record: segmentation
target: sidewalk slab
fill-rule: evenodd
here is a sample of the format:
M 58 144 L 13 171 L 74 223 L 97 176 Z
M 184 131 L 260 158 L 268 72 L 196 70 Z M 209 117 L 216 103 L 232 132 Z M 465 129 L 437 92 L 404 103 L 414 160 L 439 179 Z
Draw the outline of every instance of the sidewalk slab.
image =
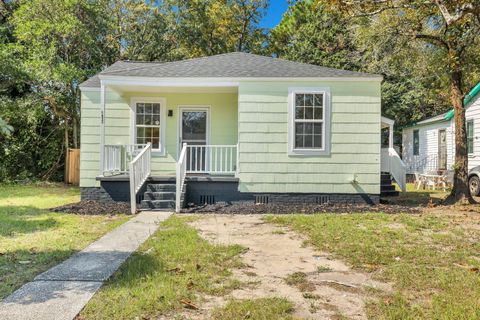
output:
M 101 286 L 103 282 L 86 282 L 64 281 L 34 281 L 26 284 L 5 299 L 0 305 L 0 319 L 5 320 L 9 319 L 38 320 L 58 320 L 73 319 L 82 309 Z
M 26 284 L 0 303 L 0 319 L 18 320 L 23 319 L 39 319 L 72 320 L 101 286 L 103 281 L 107 280 L 134 251 L 158 229 L 160 223 L 168 218 L 172 213 L 168 212 L 148 211 L 140 213 L 136 216 L 90 245 L 82 251 L 56 266 L 37 276 L 34 281 Z

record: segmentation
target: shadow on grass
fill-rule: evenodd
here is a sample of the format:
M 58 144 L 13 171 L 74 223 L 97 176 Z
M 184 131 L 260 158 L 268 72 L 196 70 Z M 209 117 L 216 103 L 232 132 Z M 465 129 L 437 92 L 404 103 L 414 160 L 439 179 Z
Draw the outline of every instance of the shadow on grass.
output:
M 39 250 L 35 248 L 28 249 L 16 250 L 3 252 L 0 256 L 0 300 L 8 295 L 25 283 L 32 280 L 38 274 L 63 261 L 73 254 L 77 252 L 77 250 Z
M 137 285 L 139 281 L 149 277 L 162 268 L 157 261 L 148 255 L 140 253 L 133 253 L 122 266 L 124 260 L 130 252 L 118 251 L 107 251 L 79 252 L 75 250 L 58 250 L 34 252 L 27 250 L 9 251 L 0 257 L 0 299 L 4 298 L 14 292 L 5 302 L 12 301 L 25 305 L 35 303 L 44 302 L 65 296 L 65 290 L 69 291 L 73 290 L 77 293 L 95 292 L 99 287 L 93 283 L 99 284 L 113 272 L 120 264 L 121 266 L 106 283 L 114 282 L 114 286 L 131 287 Z M 28 283 L 25 287 L 21 286 L 35 278 L 35 281 Z M 37 291 L 42 294 L 32 294 L 32 290 Z
M 43 218 L 38 216 L 48 213 L 48 210 L 41 209 L 31 206 L 0 206 L 0 236 L 12 236 L 15 234 L 23 234 L 46 230 L 58 226 L 58 221 L 51 217 L 47 217 Z
M 37 184 L 0 184 L 0 200 L 5 200 L 11 198 L 18 198 L 39 197 L 44 196 L 51 197 L 52 195 L 65 196 L 74 195 L 79 193 L 79 188 L 74 186 L 66 185 L 62 183 L 39 183 Z
M 416 190 L 414 191 L 408 191 L 404 193 L 400 193 L 399 196 L 393 197 L 382 197 L 382 203 L 399 205 L 411 207 L 426 207 L 430 205 L 436 205 L 441 204 L 445 197 L 449 193 L 438 192 L 434 192 L 427 190 Z

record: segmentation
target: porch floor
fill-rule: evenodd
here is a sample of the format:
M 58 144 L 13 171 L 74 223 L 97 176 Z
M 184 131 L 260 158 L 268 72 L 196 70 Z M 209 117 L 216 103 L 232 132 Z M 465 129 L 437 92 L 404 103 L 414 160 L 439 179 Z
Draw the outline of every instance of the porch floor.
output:
M 186 174 L 186 180 L 188 181 L 209 182 L 207 181 L 216 182 L 237 182 L 240 180 L 236 177 L 231 175 L 222 175 L 200 174 Z M 176 177 L 172 175 L 173 176 L 149 176 L 146 182 L 157 183 L 176 183 Z M 95 179 L 98 181 L 111 181 L 109 182 L 118 181 L 129 181 L 129 175 L 124 174 L 120 175 L 104 176 L 99 176 Z

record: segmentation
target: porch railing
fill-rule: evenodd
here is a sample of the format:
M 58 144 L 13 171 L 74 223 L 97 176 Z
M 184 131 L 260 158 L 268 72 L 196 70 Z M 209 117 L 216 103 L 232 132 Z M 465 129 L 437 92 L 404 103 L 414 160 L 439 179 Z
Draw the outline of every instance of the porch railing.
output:
M 430 154 L 410 164 L 408 168 L 409 169 L 409 173 L 413 173 L 417 172 L 421 173 L 425 173 L 429 171 L 435 171 L 439 169 L 439 162 L 438 155 L 436 154 Z
M 181 150 L 176 167 L 176 197 L 175 208 L 176 212 L 180 212 L 181 208 L 181 198 L 184 186 L 185 179 L 187 171 L 187 156 L 186 158 L 187 152 L 187 145 L 188 144 L 184 143 Z
M 130 186 L 130 192 L 131 212 L 132 214 L 136 213 L 136 196 L 142 186 L 149 176 L 151 172 L 151 145 L 149 142 L 135 157 L 129 164 Z
M 389 172 L 397 183 L 402 191 L 402 192 L 406 192 L 406 172 L 407 168 L 406 166 L 394 148 L 383 148 L 381 151 L 381 172 Z
M 237 145 L 187 145 L 186 154 L 186 173 L 198 173 L 221 174 L 234 174 L 237 169 Z
M 129 164 L 146 146 L 146 144 L 129 144 L 127 145 L 105 145 L 104 150 L 104 156 L 103 169 L 102 171 L 104 175 L 114 175 L 125 174 L 129 172 Z

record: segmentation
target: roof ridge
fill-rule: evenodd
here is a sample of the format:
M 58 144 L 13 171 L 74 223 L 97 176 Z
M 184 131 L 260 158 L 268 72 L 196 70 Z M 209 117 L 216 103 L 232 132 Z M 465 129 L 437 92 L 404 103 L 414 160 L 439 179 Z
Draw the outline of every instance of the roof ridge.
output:
M 207 56 L 192 58 L 185 59 L 181 60 L 167 61 L 162 62 L 148 61 L 142 61 L 144 62 L 138 61 L 141 63 L 150 64 L 163 65 L 168 64 L 183 63 L 187 62 L 204 60 L 210 58 L 219 56 L 232 55 L 230 54 L 244 53 L 242 52 L 236 51 L 234 52 L 224 53 Z M 135 68 L 128 68 L 105 72 L 102 71 L 101 74 L 108 74 L 126 71 L 127 70 L 129 71 L 145 69 L 146 65 L 141 67 Z M 133 61 L 124 61 L 120 60 L 116 62 L 136 63 L 138 62 Z

